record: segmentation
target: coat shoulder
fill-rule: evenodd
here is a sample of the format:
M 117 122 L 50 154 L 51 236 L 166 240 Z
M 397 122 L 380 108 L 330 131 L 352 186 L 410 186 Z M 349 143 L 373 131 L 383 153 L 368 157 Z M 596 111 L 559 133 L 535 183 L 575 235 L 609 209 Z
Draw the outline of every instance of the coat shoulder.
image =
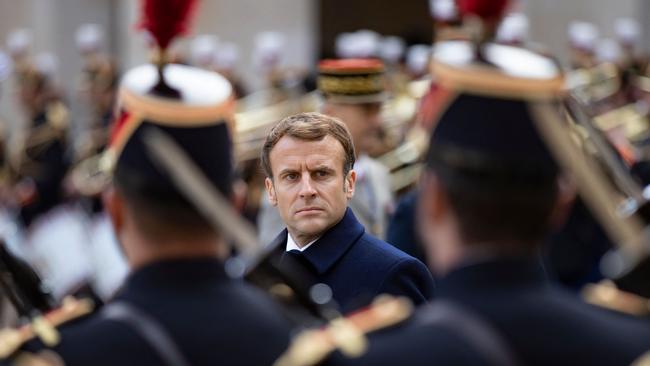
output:
M 390 267 L 399 263 L 406 264 L 419 264 L 424 265 L 417 259 L 388 243 L 373 236 L 366 233 L 359 239 L 359 242 L 355 246 L 356 252 L 355 254 L 367 258 L 371 258 L 375 261 L 384 266 Z

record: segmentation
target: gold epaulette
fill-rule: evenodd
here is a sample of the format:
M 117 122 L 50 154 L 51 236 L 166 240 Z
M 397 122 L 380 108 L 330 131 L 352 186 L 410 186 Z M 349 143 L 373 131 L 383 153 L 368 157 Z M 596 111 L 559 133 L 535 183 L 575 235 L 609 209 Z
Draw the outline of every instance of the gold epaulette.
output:
M 366 334 L 397 324 L 410 317 L 414 308 L 408 299 L 382 295 L 375 300 L 372 305 L 365 309 L 335 320 L 323 328 L 303 331 L 293 339 L 287 351 L 275 362 L 274 366 L 304 366 L 315 365 L 322 361 L 333 352 L 337 350 L 349 357 L 360 357 L 365 353 L 367 346 Z
M 94 305 L 92 301 L 88 299 L 76 299 L 69 297 L 64 299 L 63 304 L 60 308 L 55 309 L 42 316 L 33 319 L 30 323 L 18 328 L 8 328 L 0 330 L 0 359 L 6 359 L 17 351 L 22 345 L 38 336 L 47 346 L 54 346 L 60 341 L 58 332 L 55 328 L 74 319 L 79 318 L 92 312 Z
M 632 366 L 650 366 L 650 351 L 645 353 L 635 360 L 631 365 Z
M 650 300 L 634 294 L 620 290 L 616 286 L 612 281 L 606 280 L 596 284 L 588 284 L 582 291 L 582 296 L 588 303 L 612 310 L 641 317 L 650 315 Z
M 50 350 L 42 350 L 37 353 L 25 352 L 20 352 L 11 363 L 12 366 L 64 366 L 64 362 L 59 355 L 54 352 Z

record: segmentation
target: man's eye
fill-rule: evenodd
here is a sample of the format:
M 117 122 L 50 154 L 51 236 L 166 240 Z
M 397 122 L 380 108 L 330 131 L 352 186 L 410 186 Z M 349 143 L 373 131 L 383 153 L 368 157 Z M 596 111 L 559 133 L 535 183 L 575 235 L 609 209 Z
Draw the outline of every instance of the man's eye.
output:
M 298 177 L 298 175 L 294 173 L 290 173 L 285 175 L 285 179 L 291 181 L 296 180 Z
M 330 174 L 326 171 L 317 171 L 316 174 L 317 177 L 325 177 L 329 175 Z

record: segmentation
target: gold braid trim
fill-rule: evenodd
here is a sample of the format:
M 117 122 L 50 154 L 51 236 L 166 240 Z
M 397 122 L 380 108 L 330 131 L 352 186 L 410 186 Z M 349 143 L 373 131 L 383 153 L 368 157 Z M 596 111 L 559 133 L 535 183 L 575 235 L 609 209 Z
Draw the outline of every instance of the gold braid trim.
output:
M 139 95 L 125 89 L 121 89 L 119 97 L 121 102 L 126 110 L 130 111 L 135 111 L 145 119 L 151 120 L 161 125 L 180 127 L 194 127 L 211 125 L 220 120 L 228 120 L 233 119 L 235 107 L 235 101 L 232 95 L 226 100 L 222 104 L 206 106 L 196 106 L 184 103 L 180 101 L 171 101 L 146 95 Z
M 520 78 L 504 74 L 489 67 L 477 65 L 465 68 L 458 68 L 433 60 L 432 65 L 432 70 L 437 79 L 438 83 L 444 87 L 461 92 L 465 91 L 469 93 L 489 96 L 530 100 L 553 100 L 559 96 L 564 86 L 564 79 L 561 75 L 551 79 Z
M 411 316 L 413 309 L 411 302 L 405 298 L 398 298 L 387 295 L 381 295 L 371 306 L 364 310 L 334 320 L 323 329 L 306 330 L 296 336 L 289 347 L 274 364 L 274 366 L 306 366 L 315 365 L 321 362 L 337 349 L 349 357 L 360 357 L 366 352 L 368 345 L 365 334 L 400 323 Z
M 384 79 L 382 74 L 374 74 L 376 75 L 358 76 L 335 76 L 321 75 L 318 79 L 318 89 L 327 94 L 364 94 L 379 93 L 384 90 Z
M 78 300 L 70 297 L 64 299 L 63 306 L 50 312 L 44 316 L 39 317 L 29 324 L 17 329 L 11 328 L 7 328 L 0 330 L 0 359 L 6 359 L 19 349 L 22 345 L 36 337 L 46 337 L 43 340 L 45 344 L 52 342 L 51 346 L 55 345 L 59 341 L 58 334 L 54 328 L 70 321 L 91 313 L 93 311 L 94 305 L 92 301 L 87 299 Z

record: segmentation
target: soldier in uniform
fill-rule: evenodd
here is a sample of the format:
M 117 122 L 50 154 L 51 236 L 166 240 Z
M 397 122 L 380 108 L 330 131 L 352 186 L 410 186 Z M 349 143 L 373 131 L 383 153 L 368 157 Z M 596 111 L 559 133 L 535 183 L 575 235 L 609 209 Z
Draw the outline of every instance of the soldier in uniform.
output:
M 432 135 L 420 194 L 418 219 L 431 267 L 440 277 L 436 301 L 419 309 L 413 317 L 395 330 L 373 334 L 367 354 L 351 365 L 440 364 L 543 365 L 571 362 L 576 364 L 607 365 L 629 364 L 650 349 L 650 328 L 639 320 L 586 304 L 574 295 L 548 282 L 539 257 L 541 243 L 563 215 L 567 192 L 565 179 L 539 132 L 538 118 L 545 113 L 557 113 L 554 102 L 563 84 L 563 78 L 551 60 L 540 55 L 512 47 L 488 43 L 483 45 L 489 51 L 482 55 L 487 62 L 471 60 L 476 54 L 471 44 L 465 44 L 465 57 L 458 57 L 459 42 L 440 44 L 434 54 L 433 69 L 441 85 L 453 91 L 455 96 L 440 118 Z M 500 58 L 510 52 L 518 53 L 516 63 Z M 544 121 L 561 123 L 559 118 Z
M 112 172 L 112 185 L 105 193 L 104 203 L 131 269 L 130 275 L 116 297 L 100 311 L 60 326 L 60 342 L 44 347 L 45 340 L 35 339 L 21 348 L 48 360 L 54 359 L 67 365 L 188 365 L 211 364 L 234 365 L 270 365 L 288 343 L 289 327 L 270 300 L 254 289 L 227 276 L 223 263 L 230 253 L 223 235 L 186 199 L 170 177 L 154 160 L 146 147 L 147 131 L 156 130 L 165 134 L 181 147 L 211 184 L 226 197 L 231 195 L 232 160 L 230 132 L 226 121 L 233 117 L 232 87 L 221 75 L 187 66 L 163 63 L 144 65 L 131 70 L 122 79 L 119 94 L 120 109 L 105 158 Z M 153 34 L 156 29 L 156 18 L 143 22 Z M 163 51 L 171 40 L 158 37 L 158 44 Z M 12 355 L 27 357 L 23 351 Z M 29 334 L 29 329 L 19 334 Z
M 114 61 L 101 51 L 103 31 L 99 25 L 93 24 L 83 24 L 77 31 L 77 45 L 84 62 L 81 78 L 78 87 L 78 99 L 88 110 L 84 114 L 85 120 L 78 126 L 80 130 L 75 153 L 77 161 L 85 159 L 102 151 L 105 147 L 108 137 L 108 132 L 114 106 L 117 80 L 117 69 Z
M 26 68 L 21 75 L 20 99 L 30 122 L 24 132 L 17 157 L 12 163 L 14 171 L 20 216 L 25 227 L 29 228 L 33 221 L 61 203 L 63 199 L 62 183 L 69 164 L 66 153 L 67 147 L 67 134 L 69 123 L 69 112 L 53 82 L 55 62 L 51 55 L 42 54 L 31 67 Z

